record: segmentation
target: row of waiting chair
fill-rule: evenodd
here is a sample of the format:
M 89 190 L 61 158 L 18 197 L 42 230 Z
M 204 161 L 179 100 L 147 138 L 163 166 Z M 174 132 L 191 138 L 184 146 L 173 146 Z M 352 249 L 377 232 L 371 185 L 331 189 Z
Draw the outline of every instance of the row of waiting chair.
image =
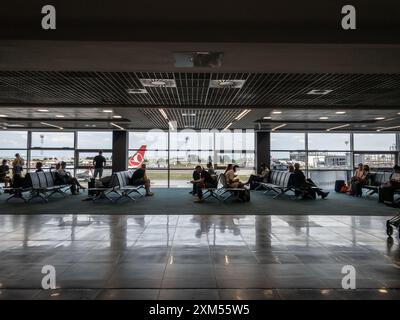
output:
M 40 198 L 43 202 L 47 202 L 53 195 L 58 194 L 65 196 L 68 189 L 70 189 L 71 185 L 67 184 L 60 185 L 56 183 L 56 177 L 55 172 L 34 172 L 32 173 L 28 173 L 25 180 L 26 181 L 23 187 L 15 188 L 4 188 L 5 191 L 8 191 L 12 194 L 6 200 L 6 202 L 14 198 L 21 199 L 26 203 L 31 201 L 36 198 Z M 95 201 L 102 198 L 106 198 L 112 202 L 116 202 L 123 198 L 127 198 L 135 202 L 134 194 L 138 194 L 140 197 L 144 195 L 139 190 L 144 188 L 144 186 L 135 186 L 129 185 L 129 181 L 134 171 L 126 171 L 116 172 L 112 175 L 110 183 L 107 187 L 99 187 L 89 188 L 88 191 L 94 194 L 93 200 Z M 110 196 L 115 194 L 115 197 Z

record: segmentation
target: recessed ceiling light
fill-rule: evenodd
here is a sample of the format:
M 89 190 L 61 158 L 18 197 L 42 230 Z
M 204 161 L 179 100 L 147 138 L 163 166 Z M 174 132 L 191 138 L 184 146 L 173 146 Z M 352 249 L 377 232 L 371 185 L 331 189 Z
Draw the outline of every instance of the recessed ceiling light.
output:
M 272 117 L 268 116 L 262 118 L 266 120 L 272 119 Z
M 159 109 L 159 111 L 166 121 L 167 119 L 168 121 L 168 117 L 166 113 L 163 109 Z
M 335 113 L 340 115 L 345 114 L 346 114 L 346 111 L 336 111 Z
M 328 94 L 334 90 L 326 89 L 314 89 L 306 93 L 309 95 L 324 95 Z
M 342 128 L 350 126 L 350 124 L 346 124 L 342 125 L 334 127 L 327 129 L 325 130 L 328 131 L 329 131 Z
M 135 88 L 133 89 L 127 89 L 128 94 L 143 94 L 148 93 L 146 89 L 142 88 Z
M 49 110 L 47 109 L 39 109 L 36 111 L 41 112 L 49 112 Z
M 114 111 L 109 109 L 104 109 L 103 112 L 106 113 L 111 113 Z
M 66 116 L 62 115 L 57 115 L 54 117 L 59 118 L 64 118 Z
M 190 117 L 194 117 L 197 115 L 194 113 L 182 113 L 183 118 L 184 117 L 187 117 L 192 116 Z
M 125 130 L 126 129 L 112 122 L 110 122 L 111 125 L 121 130 Z
M 229 123 L 223 130 L 224 131 L 228 129 L 229 129 L 230 126 L 232 126 L 233 122 Z
M 318 118 L 321 120 L 328 120 L 329 118 L 330 117 L 323 116 Z
M 85 127 L 96 127 L 96 125 L 95 124 L 89 125 L 91 124 L 85 124 Z
M 20 124 L 10 124 L 9 123 L 5 124 L 6 126 L 11 127 L 24 127 L 24 125 Z
M 122 116 L 118 115 L 113 115 L 113 118 L 118 119 L 122 118 Z
M 8 117 L 8 116 L 4 114 L 0 114 L 0 117 L 4 118 L 7 117 Z
M 280 125 L 275 127 L 271 129 L 271 131 L 275 131 L 279 129 L 280 128 L 287 126 L 287 124 L 282 124 Z
M 273 111 L 272 114 L 282 114 L 282 111 Z
M 44 122 L 41 122 L 41 124 L 49 127 L 53 127 L 58 129 L 63 130 L 63 127 L 62 127 L 52 124 Z
M 250 112 L 251 112 L 251 109 L 247 109 L 243 111 L 234 119 L 238 121 L 240 120 Z
M 384 117 L 376 117 L 375 120 L 383 120 L 386 118 Z

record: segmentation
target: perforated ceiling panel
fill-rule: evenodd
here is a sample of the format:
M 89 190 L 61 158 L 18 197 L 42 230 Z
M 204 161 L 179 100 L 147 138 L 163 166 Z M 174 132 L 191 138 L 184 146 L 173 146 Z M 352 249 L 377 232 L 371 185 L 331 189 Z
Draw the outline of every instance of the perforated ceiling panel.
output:
M 157 73 L 101 72 L 0 72 L 0 103 L 55 104 L 118 104 L 140 106 L 190 107 L 197 106 L 205 107 L 210 106 L 263 107 L 280 105 L 295 106 L 308 106 L 313 105 L 330 106 L 334 105 L 353 106 L 357 105 L 374 106 L 400 106 L 400 74 L 259 74 L 237 73 Z M 140 79 L 174 79 L 177 87 L 146 87 L 147 93 L 135 94 L 128 94 L 127 89 L 143 88 Z M 243 87 L 239 89 L 228 86 L 217 88 L 210 87 L 210 80 L 245 80 Z M 321 90 L 332 90 L 328 95 L 312 95 L 307 93 L 314 89 Z

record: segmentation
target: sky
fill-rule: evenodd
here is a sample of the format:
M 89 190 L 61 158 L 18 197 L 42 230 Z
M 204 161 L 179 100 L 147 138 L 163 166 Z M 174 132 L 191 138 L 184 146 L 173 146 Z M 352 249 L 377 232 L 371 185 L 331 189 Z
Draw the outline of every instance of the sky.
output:
M 207 130 L 200 133 L 189 128 L 178 132 L 171 132 L 170 139 L 170 149 L 190 150 L 254 150 L 254 130 L 242 130 L 227 132 L 214 132 Z M 345 133 L 309 133 L 309 150 L 350 150 L 350 135 Z M 355 150 L 372 151 L 388 151 L 395 146 L 396 136 L 390 133 L 374 133 L 372 134 L 354 134 L 354 141 Z M 148 149 L 166 150 L 168 146 L 168 135 L 166 131 L 158 130 L 151 130 L 147 132 L 129 132 L 129 149 L 138 149 L 142 144 L 146 144 Z M 45 148 L 74 148 L 73 132 L 32 132 L 32 147 Z M 112 132 L 103 132 L 86 131 L 78 133 L 78 149 L 112 149 Z M 280 132 L 271 134 L 271 150 L 301 150 L 305 148 L 305 133 L 288 133 Z M 0 131 L 0 148 L 23 149 L 27 147 L 27 131 L 10 131 Z

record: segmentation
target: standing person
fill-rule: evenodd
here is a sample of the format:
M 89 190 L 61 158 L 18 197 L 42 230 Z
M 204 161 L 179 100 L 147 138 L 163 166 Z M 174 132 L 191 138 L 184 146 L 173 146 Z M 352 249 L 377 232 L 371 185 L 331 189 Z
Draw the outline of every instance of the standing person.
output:
M 103 154 L 102 150 L 100 150 L 98 155 L 94 157 L 93 161 L 94 171 L 94 178 L 96 179 L 98 174 L 100 179 L 102 178 L 103 170 L 103 169 L 106 164 L 106 160 L 104 156 L 101 154 Z
M 145 196 L 152 196 L 155 194 L 154 193 L 150 191 L 150 181 L 147 177 L 146 172 L 146 164 L 143 163 L 140 168 L 135 171 L 130 179 L 130 185 L 138 186 L 143 185 L 145 188 L 146 192 Z
M 216 181 L 208 171 L 204 169 L 199 165 L 197 166 L 196 166 L 195 170 L 200 178 L 196 180 L 192 180 L 191 182 L 194 186 L 195 190 L 195 194 L 197 195 L 197 199 L 194 200 L 194 202 L 199 203 L 203 202 L 203 193 L 202 189 L 205 188 L 215 188 L 216 186 Z
M 21 175 L 23 170 L 24 163 L 24 159 L 21 157 L 19 153 L 17 153 L 16 155 L 15 153 L 15 158 L 12 163 L 12 167 L 13 175 Z
M 2 165 L 0 165 L 0 182 L 4 183 L 6 188 L 10 185 L 11 181 L 11 179 L 7 176 L 9 173 L 9 169 L 8 162 L 5 158 L 3 161 L 2 159 Z

